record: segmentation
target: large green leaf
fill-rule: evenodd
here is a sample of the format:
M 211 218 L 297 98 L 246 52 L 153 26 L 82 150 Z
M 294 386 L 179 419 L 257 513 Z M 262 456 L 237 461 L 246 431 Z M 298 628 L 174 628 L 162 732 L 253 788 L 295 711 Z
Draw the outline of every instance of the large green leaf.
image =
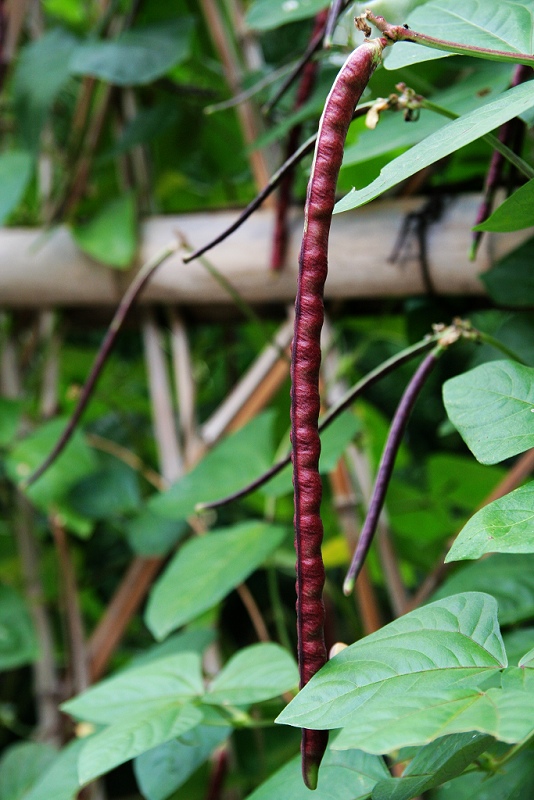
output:
M 115 767 L 159 745 L 183 735 L 198 725 L 202 720 L 202 714 L 197 707 L 173 702 L 171 698 L 152 708 L 125 718 L 87 739 L 81 751 L 78 764 L 79 781 L 82 785 L 108 772 Z
M 298 686 L 298 669 L 292 656 L 279 645 L 272 643 L 258 643 L 237 652 L 214 679 L 211 683 L 202 702 L 218 705 L 240 705 L 259 702 L 275 697 Z
M 458 430 L 478 461 L 484 464 L 494 464 L 524 451 L 534 446 L 534 368 L 507 361 L 495 361 L 480 366 L 447 381 L 443 388 L 443 397 L 448 416 Z
M 463 0 L 460 5 L 457 0 L 434 0 L 423 5 L 410 13 L 407 22 L 413 30 L 430 35 L 435 38 L 443 39 L 461 44 L 504 51 L 531 54 L 533 49 L 532 36 L 534 9 L 532 1 L 517 2 L 513 0 Z M 387 69 L 395 69 L 423 61 L 439 58 L 450 54 L 409 43 L 399 43 L 394 48 L 386 63 Z
M 8 586 L 0 585 L 0 670 L 10 669 L 36 661 L 38 657 L 38 645 L 32 621 L 25 603 L 17 592 Z
M 401 778 L 387 778 L 379 782 L 373 790 L 373 800 L 408 800 L 461 774 L 470 763 L 487 750 L 494 740 L 488 735 L 469 732 L 442 737 L 421 748 L 406 768 Z
M 0 155 L 0 224 L 4 223 L 9 214 L 17 207 L 22 198 L 31 177 L 34 161 L 32 156 L 29 152 L 21 150 L 8 150 Z
M 506 665 L 506 656 L 497 621 L 497 604 L 491 596 L 479 593 L 466 593 L 453 596 L 413 611 L 347 648 L 325 665 L 278 716 L 278 722 L 311 728 L 339 728 L 356 724 L 367 731 L 377 708 L 381 713 L 390 708 L 390 723 L 397 710 L 401 716 L 405 709 L 399 702 L 414 703 L 420 696 L 448 696 L 456 691 L 461 699 L 490 675 Z M 387 739 L 387 727 L 377 742 L 354 745 L 369 752 L 384 752 L 391 747 L 392 738 Z M 393 747 L 426 741 L 429 729 L 422 719 L 412 732 L 414 741 L 396 741 Z M 392 728 L 393 739 L 398 732 Z
M 0 761 L 0 800 L 23 800 L 31 787 L 56 758 L 57 753 L 52 747 L 43 743 L 31 742 L 19 742 L 5 750 Z
M 353 190 L 336 204 L 334 211 L 338 213 L 358 207 L 365 204 L 412 175 L 488 133 L 510 119 L 525 111 L 534 104 L 531 87 L 527 83 L 514 87 L 493 100 L 449 123 L 386 165 L 372 183 L 360 190 Z
M 156 514 L 171 519 L 184 519 L 193 513 L 198 503 L 211 501 L 225 496 L 246 485 L 267 470 L 272 465 L 273 451 L 273 434 L 274 414 L 270 411 L 258 416 L 243 428 L 226 438 L 203 458 L 195 468 L 176 483 L 167 491 L 153 498 L 149 503 L 149 509 Z
M 121 197 L 113 200 L 103 205 L 91 220 L 80 225 L 73 226 L 72 231 L 75 241 L 82 250 L 96 260 L 113 267 L 120 269 L 126 269 L 131 265 L 135 255 L 137 246 L 136 215 L 135 199 L 130 192 Z
M 249 9 L 246 16 L 246 23 L 252 30 L 269 30 L 291 22 L 306 19 L 313 16 L 328 5 L 328 0 L 291 0 L 254 0 Z
M 148 604 L 146 615 L 146 623 L 155 636 L 160 639 L 213 606 L 265 561 L 268 556 L 279 546 L 286 534 L 286 528 L 255 521 L 248 521 L 225 530 L 213 531 L 208 535 L 188 541 L 179 551 L 153 589 Z
M 534 674 L 532 669 L 509 668 L 502 673 L 502 686 L 491 687 L 484 691 L 481 687 L 463 688 L 452 686 L 432 690 L 430 683 L 423 691 L 419 687 L 399 693 L 396 698 L 374 697 L 341 731 L 333 744 L 336 749 L 358 747 L 372 753 L 393 751 L 402 746 L 423 744 L 444 735 L 476 730 L 508 743 L 520 742 L 531 736 L 534 731 Z
M 203 690 L 200 654 L 191 652 L 183 652 L 150 661 L 137 667 L 132 667 L 117 675 L 103 681 L 62 705 L 62 710 L 81 720 L 97 723 L 109 724 L 125 718 L 145 712 L 149 715 L 150 710 L 166 701 L 175 704 L 203 695 Z
M 531 238 L 500 260 L 489 270 L 481 274 L 480 278 L 484 284 L 491 298 L 497 303 L 504 306 L 517 308 L 534 306 L 534 271 L 532 267 L 534 256 L 534 238 Z
M 434 594 L 432 599 L 443 598 L 457 593 L 471 590 L 491 593 L 498 602 L 498 615 L 501 625 L 513 624 L 524 620 L 528 620 L 534 616 L 534 556 L 527 554 L 520 555 L 508 554 L 497 554 L 463 567 L 450 576 Z
M 387 769 L 382 759 L 359 751 L 336 752 L 328 748 L 320 766 L 317 789 L 312 794 L 303 783 L 301 761 L 297 756 L 280 769 L 251 794 L 247 800 L 279 800 L 284 797 L 293 800 L 331 800 L 364 800 L 369 797 L 372 790 L 376 783 L 387 776 Z
M 72 486 L 79 480 L 95 470 L 97 465 L 94 453 L 85 442 L 81 433 L 77 432 L 59 457 L 39 479 L 26 490 L 33 503 L 46 509 L 50 503 L 57 502 L 66 495 Z M 9 476 L 14 482 L 19 483 L 30 475 L 44 460 L 49 454 L 63 432 L 67 421 L 60 418 L 44 424 L 16 445 L 6 459 L 6 469 Z
M 169 20 L 163 24 L 157 24 L 123 32 L 115 41 L 85 42 L 75 50 L 70 60 L 70 69 L 73 74 L 89 75 L 119 86 L 146 84 L 162 76 L 177 64 L 181 63 L 189 57 L 191 50 L 191 36 L 193 28 L 193 19 L 185 17 L 178 20 Z
M 466 559 L 475 559 L 487 553 L 534 553 L 534 483 L 530 483 L 485 506 L 471 518 L 458 535 L 445 560 L 447 562 Z
M 525 228 L 531 227 L 533 222 L 532 208 L 534 199 L 534 178 L 520 187 L 495 210 L 488 219 L 473 228 L 477 231 L 506 232 L 516 231 Z
M 69 60 L 77 45 L 77 41 L 72 35 L 57 27 L 46 32 L 36 40 L 25 45 L 21 50 L 15 69 L 13 80 L 13 94 L 18 124 L 27 147 L 32 150 L 37 147 L 41 130 L 51 108 L 58 95 L 70 78 Z
M 149 800 L 165 800 L 175 792 L 211 754 L 214 749 L 227 739 L 232 730 L 229 726 L 224 725 L 218 726 L 201 724 L 184 734 L 178 739 L 167 742 L 137 757 L 134 762 L 135 775 L 142 794 Z

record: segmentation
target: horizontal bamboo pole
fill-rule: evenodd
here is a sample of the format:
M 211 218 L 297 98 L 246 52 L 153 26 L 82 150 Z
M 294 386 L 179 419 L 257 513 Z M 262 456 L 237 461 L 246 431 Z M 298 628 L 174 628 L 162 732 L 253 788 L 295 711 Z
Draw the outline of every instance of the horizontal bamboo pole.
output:
M 68 230 L 60 228 L 46 235 L 35 229 L 5 228 L 0 231 L 0 309 L 115 306 L 132 278 L 132 273 L 110 269 L 95 262 L 78 250 Z M 400 297 L 426 292 L 414 242 L 400 265 L 388 262 L 405 215 L 420 208 L 423 202 L 419 197 L 370 204 L 356 212 L 340 214 L 334 218 L 330 246 L 330 269 L 326 287 L 326 299 L 354 299 Z M 273 275 L 268 268 L 273 221 L 273 212 L 262 210 L 253 215 L 241 228 L 208 255 L 210 261 L 249 303 L 286 303 L 294 298 L 302 224 L 302 212 L 294 210 L 291 221 L 291 239 L 287 270 Z M 471 237 L 470 227 L 474 220 L 479 201 L 477 195 L 461 195 L 448 204 L 441 220 L 430 227 L 428 237 L 428 259 L 433 283 L 438 294 L 484 295 L 484 289 L 477 276 L 531 235 L 532 231 L 486 236 L 475 263 L 467 260 Z M 140 301 L 147 303 L 161 302 L 190 306 L 230 304 L 232 300 L 198 260 L 185 266 L 178 254 L 168 260 L 156 273 Z M 142 225 L 139 260 L 142 264 L 179 234 L 194 248 L 209 240 L 236 218 L 236 212 L 212 212 L 200 214 L 150 218 Z

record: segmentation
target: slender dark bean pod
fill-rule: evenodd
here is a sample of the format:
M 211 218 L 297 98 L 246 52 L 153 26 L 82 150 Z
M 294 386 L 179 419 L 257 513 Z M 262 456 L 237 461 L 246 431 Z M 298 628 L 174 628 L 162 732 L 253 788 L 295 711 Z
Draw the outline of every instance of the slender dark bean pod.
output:
M 35 470 L 23 484 L 23 488 L 30 486 L 49 468 L 62 452 L 69 442 L 88 403 L 98 379 L 105 365 L 128 313 L 133 304 L 157 268 L 178 249 L 178 243 L 173 243 L 159 253 L 142 267 L 127 290 L 117 309 L 94 361 L 89 377 L 84 385 L 76 407 L 61 436 L 51 452 L 41 465 Z
M 271 256 L 271 269 L 276 272 L 282 268 L 286 254 L 288 238 L 288 226 L 287 217 L 292 195 L 294 179 L 294 168 L 285 172 L 277 197 L 275 226 L 273 238 L 273 246 Z M 299 84 L 294 106 L 294 112 L 298 111 L 309 98 L 314 87 L 316 80 L 318 65 L 316 61 L 311 60 L 305 65 Z M 297 151 L 303 128 L 302 123 L 292 126 L 286 144 L 286 162 L 296 150 Z M 328 13 L 326 9 L 316 14 L 312 36 L 312 40 L 318 34 L 323 32 Z
M 476 216 L 474 227 L 484 222 L 491 213 L 496 192 L 502 181 L 502 173 L 505 161 L 504 155 L 499 150 L 494 150 L 489 166 L 484 187 L 484 194 Z M 504 123 L 499 130 L 497 139 L 509 147 L 517 119 Z M 533 69 L 521 64 L 515 68 L 510 86 L 515 87 L 529 78 Z M 473 236 L 470 258 L 474 260 L 483 235 L 483 231 L 474 231 Z
M 351 595 L 356 579 L 362 567 L 372 542 L 380 514 L 384 504 L 387 489 L 392 473 L 396 456 L 412 409 L 427 379 L 434 367 L 443 349 L 439 346 L 428 354 L 419 366 L 409 383 L 400 401 L 392 421 L 389 433 L 381 459 L 373 492 L 369 505 L 368 511 L 352 561 L 343 586 L 344 595 Z
M 320 433 L 324 430 L 367 389 L 402 365 L 432 346 L 442 334 L 434 334 L 392 356 L 366 375 L 349 390 L 342 397 L 324 416 L 319 422 L 318 429 Z M 209 503 L 199 503 L 196 508 L 198 512 L 214 509 L 227 505 L 244 497 L 260 488 L 267 483 L 285 467 L 291 462 L 291 452 L 285 456 L 255 480 L 233 493 Z
M 276 188 L 280 184 L 286 173 L 292 170 L 294 166 L 300 162 L 313 148 L 317 138 L 317 134 L 313 134 L 291 155 L 272 176 L 268 183 L 246 207 L 240 214 L 235 221 L 220 234 L 209 242 L 183 258 L 183 263 L 188 263 L 204 254 L 223 241 L 240 227 Z
M 343 0 L 332 0 L 329 11 L 324 32 L 323 46 L 329 49 L 332 45 L 332 37 L 339 17 L 343 9 L 346 5 Z
M 262 110 L 266 116 L 270 115 L 273 109 L 288 90 L 293 84 L 305 66 L 317 51 L 322 47 L 325 28 L 323 25 L 323 29 L 319 32 L 310 41 L 304 53 L 297 63 L 292 71 L 282 83 L 276 93 L 269 102 L 264 105 Z M 343 0 L 338 11 L 338 16 L 349 4 L 352 0 Z
M 297 558 L 297 625 L 300 683 L 303 687 L 324 664 L 327 658 L 324 636 L 324 607 L 322 596 L 325 577 L 321 551 L 323 532 L 320 510 L 322 488 L 319 473 L 320 438 L 318 433 L 320 348 L 320 334 L 324 316 L 323 295 L 328 263 L 327 255 L 330 226 L 335 200 L 336 183 L 342 161 L 344 143 L 354 109 L 380 59 L 387 39 L 367 40 L 350 55 L 338 75 L 327 99 L 319 127 L 314 159 L 307 194 L 303 237 L 299 263 L 299 271 L 292 352 L 291 431 L 295 514 L 294 521 Z M 304 729 L 301 750 L 304 781 L 309 788 L 316 788 L 319 767 L 327 742 L 327 732 Z

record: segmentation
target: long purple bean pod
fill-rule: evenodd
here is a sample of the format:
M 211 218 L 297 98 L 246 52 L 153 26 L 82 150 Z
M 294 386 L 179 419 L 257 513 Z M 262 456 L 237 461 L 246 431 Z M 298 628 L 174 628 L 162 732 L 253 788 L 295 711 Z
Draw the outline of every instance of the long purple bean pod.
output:
M 318 469 L 320 450 L 318 427 L 319 408 L 320 334 L 324 317 L 323 293 L 328 263 L 327 251 L 337 180 L 342 161 L 344 143 L 354 109 L 380 60 L 387 39 L 367 40 L 351 54 L 341 69 L 328 96 L 321 119 L 306 200 L 304 230 L 300 256 L 291 370 L 291 436 L 295 503 L 294 522 L 297 559 L 297 626 L 300 685 L 304 686 L 326 662 L 327 656 L 324 638 L 324 607 L 322 597 L 325 576 L 321 550 L 323 528 L 320 513 L 322 487 Z M 327 744 L 327 732 L 303 729 L 301 746 L 303 779 L 309 788 L 316 788 L 319 766 Z
M 392 421 L 388 437 L 382 455 L 368 511 L 350 567 L 344 582 L 343 589 L 345 595 L 350 595 L 353 590 L 356 579 L 362 567 L 372 542 L 380 514 L 384 504 L 387 489 L 392 473 L 396 456 L 413 407 L 429 375 L 433 369 L 443 349 L 439 344 L 423 360 L 412 377 L 400 401 Z

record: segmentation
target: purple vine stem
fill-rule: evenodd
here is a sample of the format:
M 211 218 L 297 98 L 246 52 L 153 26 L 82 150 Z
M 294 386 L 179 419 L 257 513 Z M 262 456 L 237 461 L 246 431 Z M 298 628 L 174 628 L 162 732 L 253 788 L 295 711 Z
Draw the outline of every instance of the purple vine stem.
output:
M 352 593 L 356 579 L 362 567 L 372 542 L 393 469 L 395 460 L 406 426 L 415 403 L 427 379 L 437 362 L 439 356 L 443 351 L 443 347 L 438 345 L 426 356 L 417 369 L 409 383 L 400 401 L 392 421 L 389 433 L 381 459 L 373 492 L 369 505 L 368 511 L 351 564 L 343 585 L 344 594 L 348 596 Z
M 466 45 L 437 38 L 415 31 L 401 25 L 393 25 L 389 23 L 381 16 L 374 15 L 371 11 L 366 10 L 361 18 L 369 21 L 378 29 L 387 40 L 389 44 L 400 41 L 416 43 L 442 51 L 508 63 L 522 64 L 534 66 L 534 55 L 481 47 L 473 45 Z
M 69 442 L 85 409 L 104 366 L 109 356 L 128 313 L 133 304 L 158 267 L 179 249 L 179 244 L 175 242 L 166 247 L 144 265 L 137 274 L 124 295 L 114 315 L 101 346 L 98 352 L 87 380 L 84 385 L 75 409 L 58 441 L 50 453 L 40 466 L 22 483 L 21 488 L 26 488 L 35 482 L 51 465 L 62 452 Z

